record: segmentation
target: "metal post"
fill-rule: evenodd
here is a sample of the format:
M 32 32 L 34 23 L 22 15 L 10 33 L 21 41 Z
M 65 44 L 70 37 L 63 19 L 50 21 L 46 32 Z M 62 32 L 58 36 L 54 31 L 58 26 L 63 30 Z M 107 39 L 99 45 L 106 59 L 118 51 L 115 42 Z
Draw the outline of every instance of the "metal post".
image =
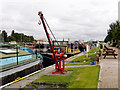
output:
M 16 45 L 16 49 L 17 59 L 17 66 L 18 64 L 18 47 Z
M 39 54 L 40 52 L 40 41 L 39 43 Z
M 35 50 L 36 58 L 37 60 L 37 49 Z

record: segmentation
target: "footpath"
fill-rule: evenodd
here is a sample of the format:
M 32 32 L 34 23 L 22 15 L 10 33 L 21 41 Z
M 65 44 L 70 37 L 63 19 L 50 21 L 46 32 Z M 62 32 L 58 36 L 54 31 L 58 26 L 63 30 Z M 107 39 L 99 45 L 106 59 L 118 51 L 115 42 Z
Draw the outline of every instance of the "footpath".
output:
M 117 59 L 113 59 L 115 58 L 112 56 L 106 56 L 106 57 L 104 60 L 103 57 L 101 58 L 100 63 L 100 75 L 99 79 L 101 79 L 99 81 L 98 88 L 108 88 L 106 89 L 111 88 L 116 88 L 117 90 L 118 86 L 118 56 L 119 57 L 118 49 L 117 48 L 113 48 L 113 49 L 117 51 L 114 53 L 118 54 L 116 57 Z M 113 47 L 109 47 L 111 48 Z

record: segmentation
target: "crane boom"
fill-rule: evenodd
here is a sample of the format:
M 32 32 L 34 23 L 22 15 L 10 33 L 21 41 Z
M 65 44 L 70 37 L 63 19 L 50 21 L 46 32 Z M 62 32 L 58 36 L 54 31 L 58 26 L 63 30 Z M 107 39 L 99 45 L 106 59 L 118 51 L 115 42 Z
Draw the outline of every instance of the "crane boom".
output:
M 55 53 L 50 37 L 49 34 L 47 30 L 46 23 L 45 25 L 46 20 L 44 20 L 44 17 L 42 12 L 40 12 L 42 11 L 38 12 L 38 16 L 39 15 L 43 25 L 46 35 L 47 36 L 50 47 L 53 54 L 52 55 L 53 60 L 55 60 L 55 67 L 56 71 L 51 73 L 55 74 L 53 73 L 58 73 L 65 74 L 63 73 L 68 71 L 64 71 L 64 60 L 65 56 L 64 58 L 64 52 L 63 52 L 59 54 L 58 55 L 56 51 Z M 63 63 L 63 68 L 61 68 L 61 60 Z M 58 62 L 59 62 L 59 63 L 58 64 Z

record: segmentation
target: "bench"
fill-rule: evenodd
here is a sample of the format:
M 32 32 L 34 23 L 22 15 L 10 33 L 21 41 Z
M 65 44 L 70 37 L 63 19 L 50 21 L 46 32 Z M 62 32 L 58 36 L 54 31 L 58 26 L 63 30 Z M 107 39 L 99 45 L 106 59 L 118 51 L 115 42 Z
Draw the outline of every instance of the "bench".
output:
M 112 48 L 108 48 L 108 47 L 104 45 L 103 53 L 104 52 L 108 50 L 114 50 Z
M 103 54 L 102 55 L 104 56 L 104 60 L 106 56 L 114 56 L 115 59 L 117 58 L 115 56 L 117 56 L 117 54 L 115 54 L 115 50 L 108 50 Z

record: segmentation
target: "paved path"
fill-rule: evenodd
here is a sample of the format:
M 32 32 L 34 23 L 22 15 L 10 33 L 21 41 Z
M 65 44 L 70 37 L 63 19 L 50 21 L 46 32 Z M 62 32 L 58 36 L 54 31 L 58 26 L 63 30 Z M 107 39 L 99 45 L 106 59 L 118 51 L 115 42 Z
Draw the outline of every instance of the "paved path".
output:
M 27 68 L 29 68 L 33 66 L 38 64 L 40 61 L 41 60 L 37 61 L 36 61 L 25 65 L 14 68 L 3 72 L 0 72 L 0 78 L 13 74 Z
M 25 86 L 33 81 L 41 76 L 45 75 L 53 71 L 54 69 L 54 67 L 52 66 L 48 68 L 44 70 L 43 70 L 38 73 L 26 78 L 11 85 L 6 87 L 7 88 L 20 88 L 25 87 Z
M 118 88 L 118 57 L 117 55 L 117 59 L 113 59 L 115 58 L 112 56 L 106 56 L 105 60 L 104 58 L 103 60 L 103 56 L 100 62 L 100 68 L 101 66 L 100 73 L 100 77 L 99 86 L 97 87 L 102 88 Z M 114 48 L 112 49 L 115 49 L 117 54 L 118 54 L 118 49 Z

